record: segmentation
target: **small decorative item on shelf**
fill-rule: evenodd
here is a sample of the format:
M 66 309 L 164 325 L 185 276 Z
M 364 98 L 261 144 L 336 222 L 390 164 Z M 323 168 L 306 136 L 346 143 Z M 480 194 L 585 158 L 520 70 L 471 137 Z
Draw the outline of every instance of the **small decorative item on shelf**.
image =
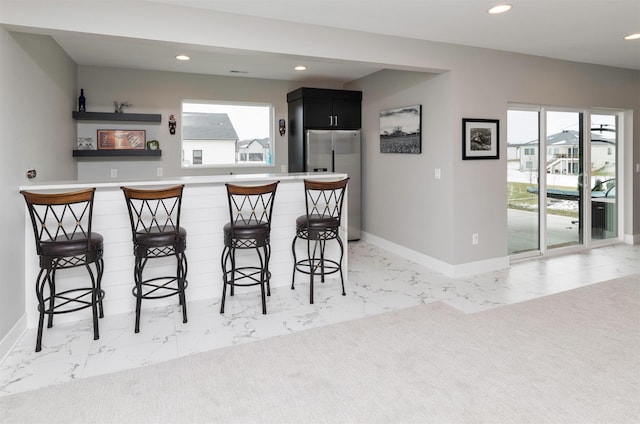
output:
M 76 150 L 96 150 L 96 146 L 93 138 L 91 137 L 78 137 L 76 148 Z
M 158 150 L 160 149 L 160 145 L 158 140 L 149 140 L 147 143 L 147 150 Z
M 86 110 L 86 100 L 84 95 L 84 91 L 82 88 L 81 91 L 80 95 L 78 99 L 78 111 L 83 112 L 87 111 Z
M 115 113 L 123 113 L 123 108 L 125 107 L 129 107 L 134 106 L 126 101 L 119 103 L 116 101 L 114 101 L 114 105 Z

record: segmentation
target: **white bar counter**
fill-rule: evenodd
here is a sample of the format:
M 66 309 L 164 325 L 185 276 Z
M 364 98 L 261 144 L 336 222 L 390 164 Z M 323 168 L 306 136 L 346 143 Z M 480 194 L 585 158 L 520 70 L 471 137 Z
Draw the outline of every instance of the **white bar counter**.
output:
M 186 292 L 187 302 L 210 299 L 214 302 L 222 296 L 222 278 L 220 258 L 223 246 L 223 226 L 229 219 L 228 205 L 225 183 L 255 185 L 279 181 L 273 210 L 270 269 L 272 273 L 271 288 L 285 287 L 289 290 L 293 267 L 291 244 L 295 234 L 295 218 L 305 213 L 304 179 L 335 181 L 348 176 L 340 173 L 285 173 L 280 174 L 241 174 L 169 178 L 141 181 L 78 182 L 74 181 L 29 184 L 20 186 L 19 190 L 42 192 L 61 192 L 96 187 L 93 214 L 93 230 L 104 236 L 104 271 L 102 287 L 105 292 L 104 305 L 105 316 L 135 311 L 135 299 L 132 294 L 134 261 L 131 230 L 124 197 L 120 186 L 147 188 L 185 184 L 180 225 L 187 230 L 188 286 Z M 25 207 L 25 294 L 28 325 L 31 329 L 36 326 L 38 317 L 35 290 L 35 281 L 39 268 L 31 222 Z M 57 287 L 59 291 L 76 283 L 86 285 L 88 276 L 84 267 L 57 272 Z M 150 261 L 145 271 L 152 275 L 166 275 L 175 273 L 175 258 L 163 258 Z M 343 269 L 346 285 L 348 272 L 347 237 L 347 202 L 345 200 L 340 231 L 345 247 Z M 54 322 L 76 321 L 90 318 L 90 309 L 56 316 Z M 165 299 L 143 300 L 142 310 L 179 302 L 176 295 Z M 248 287 L 236 287 L 236 293 L 255 291 L 256 315 L 261 315 L 260 289 L 256 286 Z M 296 273 L 296 290 L 309 291 L 308 275 Z M 327 246 L 327 256 L 337 257 L 339 251 L 337 243 L 329 242 Z M 258 261 L 254 250 L 242 251 L 241 260 Z M 299 240 L 296 251 L 300 258 L 306 256 L 306 242 Z M 227 302 L 233 302 L 234 298 L 227 295 Z M 339 280 L 335 289 L 340 292 Z M 269 303 L 267 297 L 267 313 L 269 313 Z

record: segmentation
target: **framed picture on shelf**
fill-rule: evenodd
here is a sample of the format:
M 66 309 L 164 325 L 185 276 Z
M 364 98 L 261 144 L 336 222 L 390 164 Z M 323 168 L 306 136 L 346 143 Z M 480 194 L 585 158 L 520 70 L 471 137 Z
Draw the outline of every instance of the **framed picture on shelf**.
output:
M 97 130 L 98 149 L 103 150 L 145 150 L 146 142 L 146 130 Z
M 462 140 L 463 144 L 462 155 L 462 160 L 479 159 L 499 159 L 499 120 L 493 119 L 479 119 L 463 118 L 462 123 Z
M 94 139 L 91 137 L 78 137 L 77 143 L 76 146 L 76 150 L 96 150 L 96 145 Z

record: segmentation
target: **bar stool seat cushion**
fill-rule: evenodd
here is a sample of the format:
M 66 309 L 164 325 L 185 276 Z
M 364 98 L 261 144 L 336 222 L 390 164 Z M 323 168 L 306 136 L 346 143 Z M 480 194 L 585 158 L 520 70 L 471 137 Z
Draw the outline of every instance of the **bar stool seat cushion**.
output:
M 87 237 L 83 234 L 75 234 L 69 240 L 64 236 L 60 236 L 55 239 L 41 242 L 41 252 L 43 256 L 56 257 L 76 256 L 87 253 Z M 103 251 L 103 236 L 98 233 L 92 232 L 90 238 L 89 251 Z
M 257 246 L 261 246 L 268 243 L 270 232 L 270 227 L 268 222 L 251 219 L 245 222 L 241 221 L 236 221 L 234 225 L 229 222 L 225 224 L 223 228 L 225 245 L 231 247 L 233 243 L 233 239 L 240 239 L 244 240 L 249 239 L 254 239 Z
M 136 232 L 136 239 L 138 246 L 150 247 L 157 247 L 172 246 L 175 242 L 175 247 L 178 252 L 183 252 L 186 247 L 186 242 L 187 232 L 183 227 L 179 227 L 178 231 L 177 240 L 174 230 L 165 232 L 159 231 L 156 227 L 149 232 Z
M 301 229 L 318 230 L 325 230 L 331 228 L 338 228 L 340 223 L 339 218 L 327 216 L 323 217 L 319 215 L 310 215 L 309 217 L 306 215 L 300 215 L 296 220 L 296 226 Z

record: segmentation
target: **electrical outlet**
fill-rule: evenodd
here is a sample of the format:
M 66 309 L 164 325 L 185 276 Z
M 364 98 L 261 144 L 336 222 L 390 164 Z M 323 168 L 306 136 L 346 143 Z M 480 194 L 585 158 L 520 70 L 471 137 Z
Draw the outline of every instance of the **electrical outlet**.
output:
M 111 169 L 110 174 L 111 178 L 117 178 L 118 174 L 118 173 L 117 169 Z
M 282 173 L 286 173 L 287 171 L 287 165 L 281 165 L 281 171 Z
M 441 169 L 439 168 L 435 168 L 435 174 L 434 172 L 435 179 L 441 179 Z
M 162 177 L 163 175 L 163 169 L 162 167 L 158 167 L 157 170 L 157 175 L 158 177 Z
M 474 245 L 478 245 L 479 241 L 479 237 L 477 233 L 473 233 L 475 234 L 472 234 L 472 244 Z

